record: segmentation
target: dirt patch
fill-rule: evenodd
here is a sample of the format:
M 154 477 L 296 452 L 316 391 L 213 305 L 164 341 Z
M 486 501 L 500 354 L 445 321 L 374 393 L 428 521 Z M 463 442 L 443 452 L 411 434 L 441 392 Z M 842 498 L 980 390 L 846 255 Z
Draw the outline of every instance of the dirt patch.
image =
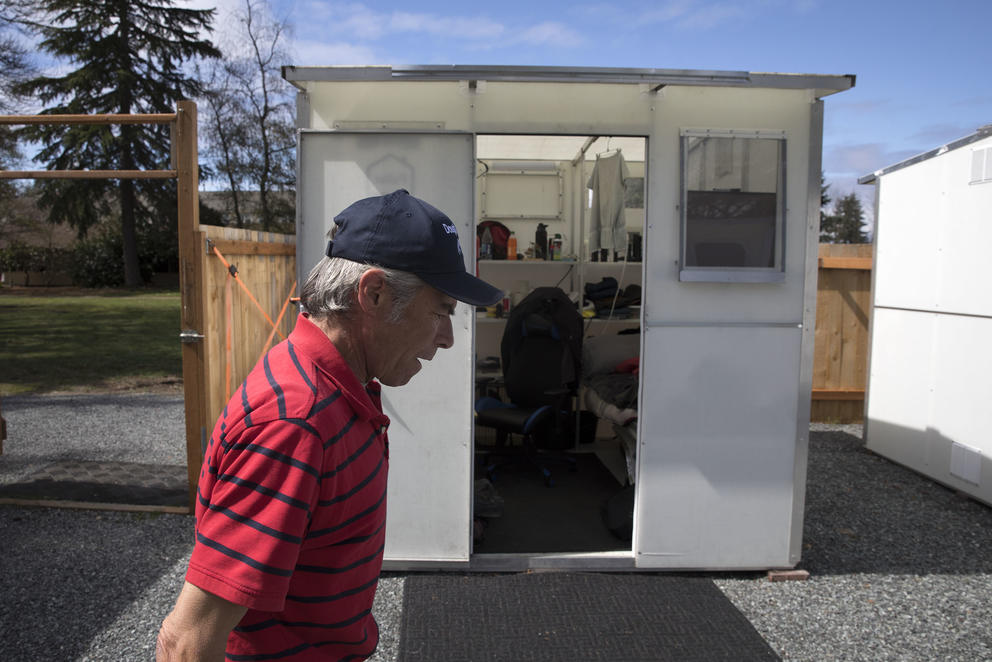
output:
M 90 393 L 109 393 L 128 394 L 132 393 L 167 394 L 183 394 L 183 381 L 181 377 L 174 376 L 172 377 L 124 377 L 109 379 L 99 384 L 85 385 L 80 385 L 48 392 L 53 395 L 62 395 Z

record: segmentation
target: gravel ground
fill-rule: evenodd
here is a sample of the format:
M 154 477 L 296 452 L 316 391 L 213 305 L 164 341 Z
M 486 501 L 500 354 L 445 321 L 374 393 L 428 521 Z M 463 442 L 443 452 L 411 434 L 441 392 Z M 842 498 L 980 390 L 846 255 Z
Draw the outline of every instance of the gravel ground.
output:
M 712 578 L 784 660 L 992 661 L 992 510 L 863 449 L 860 426 L 812 426 L 802 568 L 811 572 L 809 581 L 769 583 L 763 573 L 712 573 Z M 0 506 L 0 658 L 14 662 L 73 660 L 152 660 L 157 626 L 175 600 L 192 546 L 192 517 Z M 121 460 L 183 465 L 185 460 L 182 397 L 174 395 L 11 396 L 2 402 L 10 436 L 0 459 L 0 483 L 17 481 L 53 459 Z M 375 609 L 383 633 L 375 662 L 395 660 L 398 651 L 404 575 L 390 572 L 381 581 Z

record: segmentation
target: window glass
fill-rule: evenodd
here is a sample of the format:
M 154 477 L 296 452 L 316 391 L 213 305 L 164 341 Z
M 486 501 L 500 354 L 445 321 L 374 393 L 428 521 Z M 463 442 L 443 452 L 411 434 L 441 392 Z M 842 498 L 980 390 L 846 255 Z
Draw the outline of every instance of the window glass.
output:
M 781 187 L 784 140 L 775 138 L 701 135 L 683 135 L 683 268 L 754 269 L 782 269 L 781 240 L 782 236 Z

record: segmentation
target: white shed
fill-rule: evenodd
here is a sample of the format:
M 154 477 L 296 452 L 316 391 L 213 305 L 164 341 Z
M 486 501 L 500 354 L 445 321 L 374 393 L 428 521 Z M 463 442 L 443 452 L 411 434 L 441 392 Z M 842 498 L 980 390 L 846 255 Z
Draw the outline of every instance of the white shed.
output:
M 987 248 L 992 241 L 992 124 L 966 137 L 861 178 L 859 182 L 876 186 L 875 247 L 865 436 L 867 448 L 992 505 L 992 368 L 992 270 Z
M 855 77 L 688 70 L 455 66 L 364 67 L 285 67 L 282 75 L 298 89 L 298 267 L 301 277 L 320 259 L 333 216 L 356 199 L 403 188 L 437 206 L 456 221 L 469 267 L 517 297 L 540 285 L 558 286 L 578 299 L 585 284 L 610 276 L 641 287 L 641 303 L 626 320 L 594 319 L 586 324 L 586 338 L 613 335 L 620 327 L 639 328 L 635 349 L 640 361 L 637 422 L 622 429 L 631 471 L 613 468 L 616 489 L 630 481 L 634 495 L 632 541 L 599 545 L 513 547 L 473 542 L 473 495 L 476 436 L 473 414 L 477 358 L 496 354 L 503 322 L 461 305 L 455 315 L 455 347 L 442 353 L 406 388 L 384 390 L 391 439 L 387 568 L 517 569 L 542 567 L 600 569 L 757 569 L 794 567 L 801 556 L 816 294 L 823 104 L 821 98 L 853 87 Z M 623 153 L 628 173 L 622 232 L 629 240 L 604 263 L 589 260 L 604 235 L 591 233 L 589 180 L 599 158 Z M 496 219 L 515 231 L 524 258 L 539 221 L 562 240 L 563 260 L 475 261 L 476 223 Z M 552 509 L 560 493 L 555 485 L 531 498 L 532 529 L 551 530 L 581 515 Z M 605 463 L 623 456 L 610 426 L 601 424 L 595 455 Z M 599 506 L 590 507 L 589 519 L 599 521 Z

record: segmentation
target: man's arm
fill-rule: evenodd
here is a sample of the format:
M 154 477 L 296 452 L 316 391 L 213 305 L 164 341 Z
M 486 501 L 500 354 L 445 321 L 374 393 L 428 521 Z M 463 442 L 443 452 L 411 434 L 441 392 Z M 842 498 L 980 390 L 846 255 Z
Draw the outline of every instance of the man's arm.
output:
M 230 602 L 185 581 L 174 608 L 164 621 L 158 635 L 156 650 L 156 662 L 223 662 L 228 636 L 247 611 L 246 607 Z

